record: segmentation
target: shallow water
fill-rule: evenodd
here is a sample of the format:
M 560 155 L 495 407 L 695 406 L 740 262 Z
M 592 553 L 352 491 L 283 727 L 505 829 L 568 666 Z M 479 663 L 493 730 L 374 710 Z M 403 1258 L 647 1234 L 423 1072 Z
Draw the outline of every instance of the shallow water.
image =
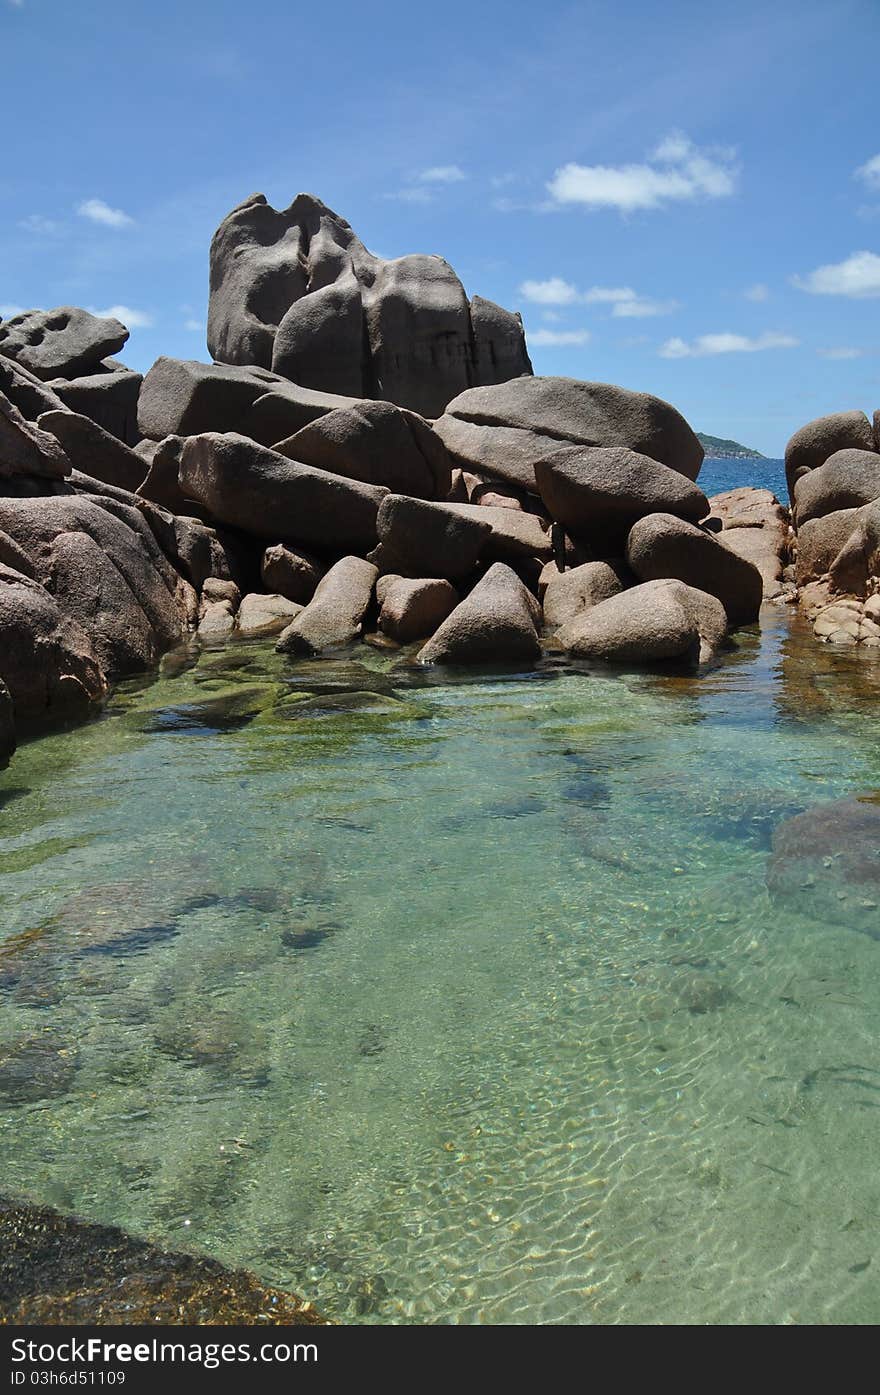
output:
M 196 669 L 120 690 L 103 721 L 23 747 L 0 779 L 3 926 L 0 954 L 0 1189 L 252 1268 L 266 1282 L 296 1289 L 345 1322 L 875 1323 L 880 1315 L 880 919 L 870 880 L 842 890 L 833 922 L 810 914 L 810 877 L 798 899 L 771 901 L 765 883 L 774 828 L 807 808 L 880 788 L 880 665 L 862 655 L 822 650 L 783 608 L 767 607 L 761 634 L 745 634 L 717 670 L 697 678 L 562 672 L 438 682 L 364 646 L 342 660 L 288 664 L 266 644 L 204 655 Z M 834 875 L 834 857 L 820 850 L 817 876 Z

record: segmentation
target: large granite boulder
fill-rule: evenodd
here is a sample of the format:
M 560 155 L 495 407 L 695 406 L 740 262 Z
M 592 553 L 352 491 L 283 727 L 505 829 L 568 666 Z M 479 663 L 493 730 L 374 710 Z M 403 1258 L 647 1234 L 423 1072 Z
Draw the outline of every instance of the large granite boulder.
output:
M 564 446 L 627 447 L 695 481 L 703 461 L 703 447 L 678 410 L 657 397 L 608 384 L 587 382 L 561 377 L 522 377 L 500 385 L 475 388 L 450 401 L 443 416 L 434 425 L 457 465 L 468 471 L 497 476 L 535 492 L 535 465 Z
M 855 512 L 850 533 L 826 568 L 833 590 L 861 597 L 866 596 L 870 582 L 880 574 L 880 500 L 876 500 Z M 848 510 L 839 515 L 828 516 L 833 518 L 844 517 L 849 514 Z
M 859 520 L 860 510 L 852 508 L 837 511 L 809 520 L 799 528 L 797 538 L 796 571 L 796 583 L 800 588 L 828 574 L 835 560 L 857 527 Z
M 484 300 L 470 306 L 460 281 L 442 257 L 418 255 L 388 261 L 369 252 L 344 220 L 310 194 L 299 194 L 286 210 L 273 209 L 262 194 L 254 194 L 230 212 L 218 229 L 212 242 L 208 336 L 209 351 L 218 362 L 271 368 L 303 386 L 360 398 L 380 398 L 434 418 L 449 400 L 468 387 L 531 371 L 520 318 Z
M 55 436 L 25 418 L 22 412 L 0 391 L 0 479 L 21 475 L 60 480 L 71 472 L 72 462 Z
M 125 444 L 133 446 L 141 439 L 137 421 L 139 395 L 143 380 L 143 376 L 112 360 L 105 360 L 96 372 L 78 376 L 70 380 L 59 378 L 53 379 L 47 384 L 67 407 L 89 418 Z
M 135 453 L 144 461 L 145 473 L 135 492 L 141 497 L 174 514 L 190 514 L 199 507 L 184 495 L 180 487 L 179 476 L 180 461 L 186 437 L 171 435 L 158 442 L 149 442 L 150 452 L 146 452 L 147 442 L 141 442 Z
M 461 507 L 434 503 L 401 495 L 387 494 L 383 500 L 376 521 L 379 545 L 370 558 L 384 573 L 397 573 L 413 577 L 431 576 L 453 581 L 463 578 L 473 570 L 492 531 L 489 520 L 461 514 Z M 470 513 L 480 515 L 483 511 L 476 506 Z
M 665 512 L 697 523 L 709 514 L 709 504 L 703 492 L 685 475 L 625 446 L 583 448 L 573 447 L 556 451 L 546 459 L 535 463 L 535 477 L 541 497 L 551 516 L 572 536 L 608 551 L 620 551 L 631 526 L 645 514 Z
M 425 664 L 468 665 L 501 663 L 532 664 L 539 658 L 541 650 L 538 635 L 541 613 L 539 604 L 513 570 L 504 563 L 493 564 L 469 594 L 452 612 L 418 654 L 418 661 Z
M 70 410 L 46 412 L 38 418 L 37 425 L 58 440 L 75 468 L 101 481 L 134 492 L 143 482 L 148 469 L 145 462 L 131 449 L 89 417 Z
M 451 613 L 459 603 L 459 596 L 449 582 L 443 579 L 429 578 L 412 579 L 401 577 L 389 577 L 381 596 L 381 606 L 378 623 L 380 631 L 402 645 L 432 635 Z
M 328 413 L 273 447 L 278 453 L 340 475 L 387 487 L 393 492 L 433 500 L 444 500 L 450 490 L 452 467 L 446 448 L 424 419 L 415 413 L 386 402 L 366 400 Z
M 325 566 L 313 556 L 282 544 L 275 544 L 264 551 L 261 564 L 261 578 L 269 590 L 301 605 L 308 604 L 326 570 Z
M 851 448 L 834 452 L 823 464 L 801 475 L 794 485 L 794 500 L 796 520 L 799 527 L 811 519 L 849 508 L 858 508 L 880 498 L 880 452 Z
M 0 323 L 0 354 L 14 360 L 45 381 L 59 377 L 71 378 L 95 370 L 102 360 L 120 350 L 130 336 L 127 328 L 119 321 L 111 317 L 99 317 L 77 307 L 63 306 L 54 309 L 25 311 Z
M 30 723 L 56 723 L 84 717 L 102 702 L 108 687 L 97 655 L 87 634 L 38 581 L 0 562 L 0 679 L 12 699 L 16 724 L 20 729 Z M 4 541 L 0 534 L 0 554 Z
M 654 664 L 658 662 L 677 661 L 696 665 L 711 660 L 724 642 L 727 629 L 727 616 L 724 608 L 714 596 L 676 580 L 660 579 L 635 586 L 578 613 L 556 633 L 557 642 L 573 657 L 612 663 Z
M 66 405 L 50 385 L 45 383 L 33 373 L 0 353 L 0 391 L 18 410 L 25 419 L 34 422 L 41 413 L 52 410 L 63 410 Z
M 795 501 L 795 486 L 802 475 L 823 465 L 830 456 L 841 449 L 877 450 L 872 425 L 863 411 L 853 410 L 826 415 L 808 422 L 792 435 L 785 448 L 785 470 L 790 499 Z
M 790 521 L 788 513 L 769 490 L 744 486 L 710 497 L 711 519 L 721 522 L 722 531 L 716 536 L 727 548 L 757 567 L 762 576 L 765 600 L 778 598 L 785 590 L 784 571 L 789 555 Z
M 483 546 L 480 556 L 485 560 L 514 562 L 523 558 L 537 558 L 545 562 L 554 555 L 550 521 L 538 514 L 504 506 L 480 502 L 480 504 L 448 503 L 444 506 L 463 518 L 469 518 L 480 524 L 489 524 L 491 531 Z
M 618 562 L 594 561 L 560 572 L 552 565 L 548 565 L 544 574 L 543 607 L 544 624 L 548 628 L 558 628 L 569 623 L 581 613 L 620 593 L 632 579 L 624 565 Z
M 387 494 L 386 489 L 345 478 L 289 459 L 238 434 L 211 432 L 188 438 L 181 454 L 179 477 L 182 491 L 205 507 L 213 519 L 272 542 L 281 540 L 340 551 L 371 548 L 377 542 L 377 513 Z
M 251 639 L 281 633 L 301 612 L 302 606 L 278 594 L 250 593 L 243 598 L 236 614 L 235 627 L 238 634 L 242 637 Z
M 158 441 L 170 435 L 190 436 L 210 431 L 236 431 L 266 446 L 287 437 L 331 410 L 354 405 L 349 398 L 315 391 L 260 368 L 196 362 L 164 357 L 158 358 L 143 380 L 138 403 L 138 425 L 141 436 Z
M 651 514 L 636 523 L 630 533 L 626 550 L 626 560 L 633 573 L 642 581 L 674 578 L 697 590 L 713 595 L 722 603 L 732 626 L 751 624 L 757 620 L 763 596 L 763 580 L 756 567 L 726 547 L 714 535 L 670 514 Z
M 311 601 L 283 631 L 276 646 L 279 652 L 299 654 L 313 654 L 350 643 L 360 635 L 365 614 L 370 604 L 378 572 L 376 567 L 359 557 L 347 556 L 335 564 L 320 581 Z
M 767 869 L 767 884 L 772 900 L 794 910 L 822 926 L 832 924 L 866 933 L 880 940 L 880 806 L 876 795 L 865 799 L 849 798 L 821 803 L 779 824 L 773 834 L 771 855 Z
M 179 577 L 165 557 L 139 509 L 108 497 L 73 494 L 48 497 L 0 498 L 0 528 L 28 557 L 33 575 L 59 606 L 85 633 L 105 675 L 111 680 L 147 669 L 185 635 L 194 604 L 191 588 Z M 16 688 L 3 674 L 14 697 Z

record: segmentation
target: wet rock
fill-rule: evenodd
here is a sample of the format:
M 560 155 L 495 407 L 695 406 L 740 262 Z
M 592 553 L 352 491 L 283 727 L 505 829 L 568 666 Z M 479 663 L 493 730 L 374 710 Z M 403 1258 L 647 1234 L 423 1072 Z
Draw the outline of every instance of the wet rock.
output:
M 370 604 L 378 572 L 375 566 L 359 557 L 347 556 L 336 563 L 321 580 L 311 601 L 283 631 L 276 647 L 280 652 L 304 654 L 311 654 L 352 642 L 361 632 L 364 616 Z
M 534 663 L 541 654 L 537 630 L 541 615 L 540 606 L 513 571 L 503 563 L 495 563 L 462 602 L 455 608 L 418 655 L 418 661 L 423 664 Z
M 767 884 L 772 898 L 819 923 L 842 925 L 880 939 L 880 803 L 873 797 L 825 802 L 779 824 L 773 835 L 772 853 L 767 870 Z
M 445 499 L 451 484 L 451 462 L 444 445 L 421 416 L 387 402 L 364 401 L 326 414 L 273 448 L 281 454 L 339 475 L 386 487 L 393 492 L 433 500 Z
M 380 544 L 370 558 L 383 573 L 396 573 L 413 577 L 439 577 L 453 582 L 468 575 L 473 569 L 492 531 L 491 523 L 481 517 L 483 511 L 477 508 L 462 514 L 461 507 L 432 503 L 400 495 L 390 494 L 385 497 L 378 511 L 376 525 Z
M 652 580 L 622 592 L 577 614 L 556 634 L 557 641 L 572 657 L 615 663 L 649 664 L 674 660 L 698 665 L 712 659 L 724 642 L 727 629 L 727 614 L 717 598 L 675 580 Z
M 75 1045 L 65 1041 L 51 1031 L 7 1043 L 0 1043 L 0 1099 L 9 1104 L 31 1103 L 48 1098 L 57 1098 L 68 1093 L 73 1085 L 78 1064 L 78 1055 Z
M 732 626 L 751 624 L 757 620 L 763 596 L 763 582 L 760 572 L 751 563 L 736 555 L 712 535 L 681 519 L 669 514 L 652 514 L 637 522 L 629 534 L 626 552 L 627 563 L 636 576 L 645 581 L 675 578 L 688 586 L 717 597 L 724 606 Z
M 23 312 L 0 323 L 0 354 L 12 359 L 44 380 L 60 377 L 69 378 L 92 371 L 106 357 L 119 351 L 130 335 L 122 323 L 110 317 L 98 317 L 78 307 L 62 306 L 49 311 L 33 310 Z
M 210 601 L 203 607 L 198 626 L 198 639 L 207 645 L 223 644 L 231 638 L 235 630 L 236 610 L 229 600 Z
M 600 447 L 626 447 L 695 480 L 703 460 L 703 450 L 690 427 L 676 409 L 656 397 L 611 385 L 557 377 L 520 377 L 501 385 L 471 389 L 452 400 L 434 428 L 444 441 L 456 464 L 467 470 L 496 476 L 535 491 L 535 464 L 548 459 L 556 449 L 573 445 Z
M 70 1324 L 95 1325 L 325 1325 L 325 1321 L 312 1306 L 294 1295 L 266 1288 L 247 1270 L 229 1270 L 213 1259 L 170 1251 L 131 1236 L 117 1228 L 90 1224 L 54 1211 L 0 1198 L 0 1321 L 16 1325 Z
M 287 540 L 313 546 L 338 549 L 373 547 L 376 541 L 377 513 L 387 491 L 378 487 L 343 478 L 288 459 L 240 435 L 209 433 L 187 439 L 182 453 L 179 478 L 184 492 L 204 505 L 214 519 L 269 541 Z

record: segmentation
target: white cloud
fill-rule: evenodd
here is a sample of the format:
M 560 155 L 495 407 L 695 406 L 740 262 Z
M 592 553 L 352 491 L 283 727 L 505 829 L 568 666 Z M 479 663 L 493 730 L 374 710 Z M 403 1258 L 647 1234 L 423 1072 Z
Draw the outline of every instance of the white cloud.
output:
M 671 313 L 678 308 L 678 302 L 673 300 L 659 301 L 644 297 L 633 296 L 632 298 L 621 299 L 615 303 L 612 312 L 613 317 L 624 318 L 645 318 L 665 315 Z
M 544 281 L 526 280 L 519 286 L 519 292 L 525 299 L 537 304 L 548 305 L 565 305 L 575 303 L 581 298 L 576 286 L 559 277 L 552 277 Z
M 588 343 L 591 338 L 590 331 L 585 329 L 556 331 L 547 329 L 540 329 L 526 334 L 528 344 L 533 347 L 549 347 L 582 346 Z
M 386 199 L 421 205 L 428 204 L 434 201 L 435 195 L 429 190 L 418 186 L 382 195 Z
M 18 226 L 26 231 L 40 235 L 54 235 L 61 230 L 62 224 L 38 214 L 31 214 L 19 220 Z
M 417 177 L 420 182 L 429 183 L 451 184 L 467 180 L 467 174 L 457 165 L 430 167 L 420 172 Z
M 187 331 L 194 332 L 206 332 L 206 326 L 204 322 L 194 318 L 185 319 L 184 327 Z
M 120 229 L 132 225 L 134 221 L 132 217 L 120 209 L 114 209 L 101 199 L 93 198 L 84 201 L 78 205 L 76 211 L 78 215 L 98 224 L 116 229 Z
M 10 319 L 20 314 L 24 313 L 24 307 L 13 304 L 0 304 L 0 319 Z
M 765 350 L 797 347 L 799 341 L 792 336 L 771 331 L 754 338 L 732 333 L 717 333 L 700 336 L 690 344 L 680 338 L 669 339 L 661 346 L 659 353 L 661 357 L 672 359 L 713 356 L 723 354 L 741 352 L 756 352 Z
M 89 307 L 91 313 L 100 317 L 113 318 L 119 320 L 130 329 L 135 328 L 151 328 L 155 322 L 153 315 L 149 312 L 141 311 L 123 304 L 116 304 L 104 309 L 97 309 Z
M 839 295 L 857 299 L 880 296 L 880 256 L 868 251 L 859 251 L 839 263 L 820 266 L 804 277 L 794 276 L 791 283 L 797 287 L 812 294 Z
M 863 165 L 856 169 L 853 176 L 859 179 L 873 192 L 880 193 L 880 153 L 870 159 Z
M 864 350 L 858 348 L 841 346 L 824 349 L 818 349 L 817 352 L 820 356 L 828 360 L 837 361 L 851 360 L 859 358 L 863 356 Z
M 700 150 L 683 133 L 675 132 L 662 141 L 645 163 L 616 166 L 568 164 L 557 169 L 547 187 L 553 199 L 560 204 L 574 204 L 589 208 L 615 208 L 624 213 L 659 208 L 676 201 L 692 201 L 696 199 L 728 197 L 734 192 L 738 173 L 731 150 Z
M 756 283 L 745 290 L 744 294 L 745 298 L 750 301 L 757 303 L 761 303 L 766 302 L 769 298 L 770 292 L 766 284 L 762 283 Z

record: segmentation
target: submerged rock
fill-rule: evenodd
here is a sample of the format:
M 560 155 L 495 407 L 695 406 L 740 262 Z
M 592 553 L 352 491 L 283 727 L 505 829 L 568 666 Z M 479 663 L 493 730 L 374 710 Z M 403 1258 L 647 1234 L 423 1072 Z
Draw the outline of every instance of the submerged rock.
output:
M 875 797 L 821 803 L 779 824 L 773 835 L 771 856 L 767 870 L 767 883 L 772 899 L 793 907 L 814 921 L 837 924 L 863 932 L 880 941 L 880 804 Z

